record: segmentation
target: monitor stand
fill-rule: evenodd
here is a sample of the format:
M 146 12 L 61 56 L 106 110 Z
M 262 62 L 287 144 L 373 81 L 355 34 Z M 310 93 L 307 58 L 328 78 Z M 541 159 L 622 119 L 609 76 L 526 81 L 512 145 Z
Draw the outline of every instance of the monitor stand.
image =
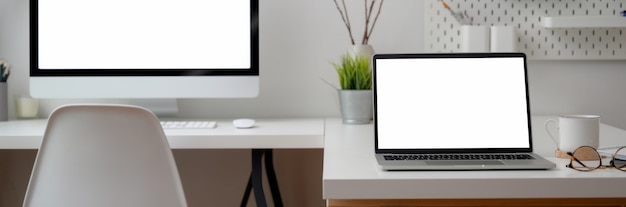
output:
M 154 113 L 159 118 L 170 118 L 178 116 L 178 108 L 177 99 L 171 98 L 173 99 L 129 99 L 128 104 L 133 105 L 140 106 L 148 109 Z

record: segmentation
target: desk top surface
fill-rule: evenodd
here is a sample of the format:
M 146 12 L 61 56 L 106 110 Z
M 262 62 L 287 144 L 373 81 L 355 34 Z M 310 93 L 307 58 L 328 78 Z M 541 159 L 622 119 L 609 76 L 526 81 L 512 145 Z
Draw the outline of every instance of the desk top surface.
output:
M 248 129 L 236 129 L 232 124 L 232 120 L 216 120 L 218 123 L 218 127 L 214 129 L 164 129 L 170 145 L 174 149 L 218 149 L 289 148 L 293 149 L 302 148 L 323 148 L 324 130 L 324 119 L 308 118 L 310 119 L 258 119 L 254 128 Z M 39 149 L 47 121 L 43 119 L 37 120 L 20 120 L 0 122 L 0 149 Z
M 410 171 L 390 172 L 381 170 L 377 164 L 374 155 L 373 125 L 343 125 L 339 119 L 330 119 L 326 121 L 326 132 L 324 148 L 323 197 L 327 199 L 378 199 L 481 198 L 565 198 L 608 197 L 626 197 L 622 187 L 626 185 L 626 173 L 615 169 L 598 170 L 591 172 L 580 172 L 565 167 L 569 160 L 555 157 L 556 144 L 548 137 L 543 129 L 543 122 L 550 117 L 533 117 L 533 143 L 535 152 L 556 163 L 558 168 L 547 170 L 475 171 Z M 610 126 L 602 124 L 600 146 L 626 145 L 626 131 Z

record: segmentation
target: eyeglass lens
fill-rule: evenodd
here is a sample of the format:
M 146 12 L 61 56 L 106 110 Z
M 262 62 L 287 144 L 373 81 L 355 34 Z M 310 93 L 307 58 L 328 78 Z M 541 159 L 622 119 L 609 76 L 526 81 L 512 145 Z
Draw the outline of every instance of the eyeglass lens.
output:
M 615 158 L 613 161 L 613 166 L 620 170 L 625 171 L 626 171 L 626 147 L 623 147 L 619 149 L 615 153 Z
M 577 170 L 586 171 L 588 171 L 596 169 L 600 167 L 601 165 L 601 157 L 597 152 L 596 150 L 590 147 L 580 147 L 573 152 L 572 155 L 574 157 L 571 163 L 571 167 Z M 625 151 L 626 153 L 626 150 L 621 150 Z

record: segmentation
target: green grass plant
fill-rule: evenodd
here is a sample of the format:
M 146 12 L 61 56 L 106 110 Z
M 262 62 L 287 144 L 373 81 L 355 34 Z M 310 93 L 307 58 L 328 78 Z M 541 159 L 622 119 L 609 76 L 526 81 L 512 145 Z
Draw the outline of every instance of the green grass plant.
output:
M 368 56 L 356 55 L 344 54 L 340 63 L 332 63 L 338 73 L 340 85 L 342 90 L 370 90 L 372 86 L 372 72 L 370 68 L 370 64 Z

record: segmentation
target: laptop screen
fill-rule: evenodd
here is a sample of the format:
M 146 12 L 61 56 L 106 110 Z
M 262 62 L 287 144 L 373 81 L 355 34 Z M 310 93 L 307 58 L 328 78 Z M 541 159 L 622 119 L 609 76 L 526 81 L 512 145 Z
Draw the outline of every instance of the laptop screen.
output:
M 531 151 L 528 97 L 527 92 L 526 65 L 524 53 L 479 53 L 457 54 L 410 54 L 400 55 L 380 54 L 374 56 L 374 94 L 376 137 L 376 150 L 380 152 L 388 150 L 423 151 L 473 151 L 486 149 L 523 150 Z

